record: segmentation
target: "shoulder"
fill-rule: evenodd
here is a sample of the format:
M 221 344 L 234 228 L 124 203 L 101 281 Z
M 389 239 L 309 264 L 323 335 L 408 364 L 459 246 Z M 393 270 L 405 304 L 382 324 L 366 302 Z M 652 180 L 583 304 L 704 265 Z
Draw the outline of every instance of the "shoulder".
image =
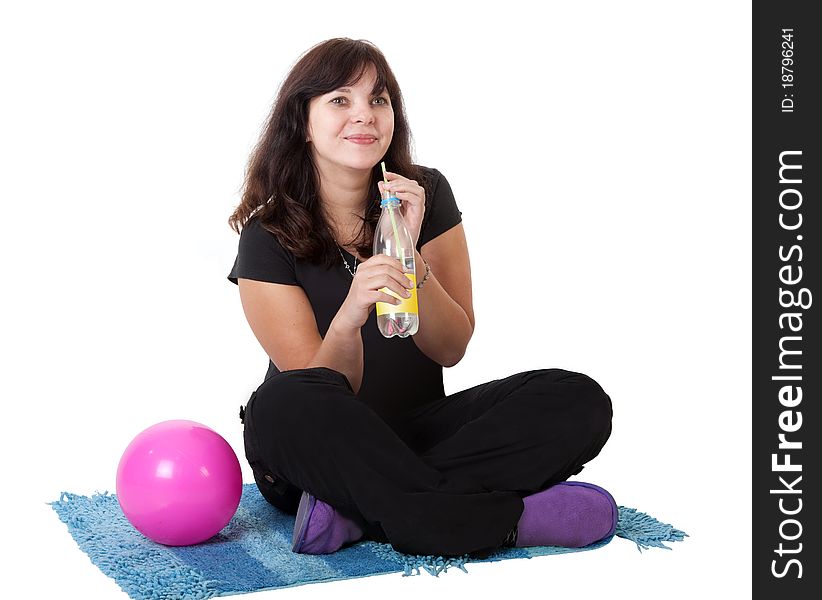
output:
M 293 254 L 282 245 L 274 233 L 266 229 L 260 219 L 252 216 L 245 224 L 240 233 L 237 256 L 233 267 L 228 277 L 234 284 L 240 278 L 276 283 L 293 284 L 297 283 L 295 258 Z
M 459 224 L 462 220 L 462 213 L 459 209 L 452 190 L 446 178 L 437 168 L 419 166 L 427 182 L 421 184 L 426 189 L 425 210 L 418 243 L 418 248 Z
M 263 220 L 258 214 L 250 218 L 243 227 L 240 234 L 240 246 L 263 249 L 281 254 L 287 255 L 291 254 L 267 224 Z
M 435 168 L 422 165 L 415 165 L 414 166 L 419 172 L 420 176 L 423 180 L 421 183 L 436 185 L 443 176 L 439 170 Z
M 254 235 L 260 235 L 262 236 L 267 234 L 274 237 L 272 233 L 264 228 L 261 217 L 257 213 L 249 218 L 241 230 L 241 234 Z
M 436 198 L 441 203 L 446 203 L 450 204 L 454 202 L 453 192 L 448 181 L 441 171 L 435 168 L 419 165 L 414 165 L 419 171 L 423 180 L 419 182 L 426 190 L 426 204 L 433 204 Z
M 426 203 L 430 205 L 437 196 L 441 196 L 444 192 L 451 196 L 451 189 L 447 180 L 440 170 L 435 168 L 421 165 L 414 165 L 419 171 L 419 176 L 422 180 L 417 182 L 426 190 Z

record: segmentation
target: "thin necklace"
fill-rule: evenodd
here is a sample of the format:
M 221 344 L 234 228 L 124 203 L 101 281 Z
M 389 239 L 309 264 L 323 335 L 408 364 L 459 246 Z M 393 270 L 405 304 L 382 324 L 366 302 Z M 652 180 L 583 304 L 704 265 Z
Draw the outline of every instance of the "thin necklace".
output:
M 354 265 L 353 272 L 346 260 L 339 245 L 336 241 L 333 234 L 330 229 L 328 229 L 329 233 L 338 249 L 338 251 L 343 261 L 343 263 L 347 271 L 351 274 L 353 279 L 355 275 L 357 270 L 357 258 L 358 257 L 354 256 Z
M 351 274 L 352 278 L 355 276 L 357 268 L 357 259 L 355 255 L 354 259 L 354 267 L 353 271 L 352 271 L 343 254 L 338 244 L 337 246 L 338 250 L 345 266 L 346 270 Z

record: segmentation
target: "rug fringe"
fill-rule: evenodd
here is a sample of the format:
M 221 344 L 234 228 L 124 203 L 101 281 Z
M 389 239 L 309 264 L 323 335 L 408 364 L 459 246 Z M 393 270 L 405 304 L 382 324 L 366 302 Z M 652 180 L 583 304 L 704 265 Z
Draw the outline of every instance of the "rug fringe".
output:
M 619 518 L 616 530 L 614 535 L 634 542 L 640 552 L 651 547 L 655 547 L 670 550 L 663 542 L 682 541 L 688 534 L 656 519 L 647 514 L 630 507 L 619 506 Z M 385 548 L 380 548 L 380 554 L 399 556 L 403 561 L 403 577 L 421 575 L 421 569 L 436 577 L 453 566 L 468 574 L 465 563 L 470 561 L 470 555 L 466 554 L 462 556 L 446 558 L 442 556 L 426 555 L 412 555 L 394 552 L 389 544 L 384 544 Z M 590 547 L 603 545 L 604 539 Z
M 464 562 L 470 558 L 468 554 L 462 556 L 445 558 L 441 556 L 425 555 L 403 555 L 404 563 L 404 568 L 403 577 L 415 575 L 420 575 L 420 569 L 423 569 L 431 575 L 438 577 L 441 572 L 447 572 L 448 568 L 452 567 L 456 567 L 467 573 Z M 412 570 L 417 570 L 413 574 Z
M 181 600 L 207 600 L 223 594 L 222 580 L 207 578 L 199 568 L 191 565 L 169 549 L 148 539 L 137 531 L 125 518 L 114 493 L 97 491 L 90 497 L 62 491 L 58 500 L 50 503 L 61 521 L 66 524 L 71 535 L 80 548 L 103 573 L 112 578 L 129 597 L 143 599 L 175 598 Z
M 58 500 L 45 503 L 51 506 L 57 506 L 81 499 L 90 499 L 93 503 L 98 504 L 106 502 L 110 498 L 115 497 L 115 494 L 110 492 L 107 490 L 97 490 L 90 496 L 86 496 L 79 494 L 75 494 L 70 492 L 62 491 Z
M 673 527 L 672 525 L 663 523 L 652 517 L 633 508 L 619 506 L 619 518 L 615 534 L 619 537 L 635 542 L 640 552 L 651 547 L 656 547 L 671 550 L 662 542 L 682 541 L 684 537 L 689 537 L 686 533 Z

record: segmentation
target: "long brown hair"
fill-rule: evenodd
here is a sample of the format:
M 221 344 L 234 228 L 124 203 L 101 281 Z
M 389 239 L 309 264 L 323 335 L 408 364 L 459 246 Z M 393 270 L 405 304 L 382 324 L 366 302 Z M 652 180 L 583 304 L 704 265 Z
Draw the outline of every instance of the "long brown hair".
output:
M 315 45 L 301 57 L 291 70 L 280 89 L 261 136 L 251 155 L 245 176 L 241 201 L 227 221 L 237 234 L 251 216 L 259 217 L 262 226 L 276 236 L 282 245 L 297 257 L 331 266 L 339 261 L 339 256 L 319 199 L 319 177 L 306 139 L 309 101 L 315 97 L 357 82 L 371 64 L 376 68 L 376 81 L 372 94 L 387 92 L 394 112 L 394 127 L 393 138 L 384 158 L 388 170 L 416 180 L 429 191 L 423 170 L 412 163 L 411 152 L 412 137 L 407 121 L 400 88 L 384 56 L 378 48 L 366 40 L 334 38 Z M 380 165 L 375 165 L 367 194 L 373 201 L 367 202 L 363 223 L 355 242 L 357 251 L 361 256 L 370 257 L 372 253 L 373 234 L 380 215 L 378 181 L 381 177 Z

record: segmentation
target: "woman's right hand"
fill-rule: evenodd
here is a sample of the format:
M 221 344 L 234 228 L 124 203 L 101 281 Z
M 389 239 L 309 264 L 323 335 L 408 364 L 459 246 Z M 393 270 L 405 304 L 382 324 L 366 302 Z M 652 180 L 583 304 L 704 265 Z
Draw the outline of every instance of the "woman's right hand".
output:
M 386 302 L 394 305 L 399 304 L 401 300 L 379 290 L 383 288 L 388 288 L 402 298 L 410 298 L 410 289 L 413 285 L 412 281 L 404 273 L 402 263 L 396 258 L 383 254 L 378 254 L 359 264 L 357 268 L 348 294 L 335 317 L 345 326 L 358 329 L 364 325 L 376 302 Z

